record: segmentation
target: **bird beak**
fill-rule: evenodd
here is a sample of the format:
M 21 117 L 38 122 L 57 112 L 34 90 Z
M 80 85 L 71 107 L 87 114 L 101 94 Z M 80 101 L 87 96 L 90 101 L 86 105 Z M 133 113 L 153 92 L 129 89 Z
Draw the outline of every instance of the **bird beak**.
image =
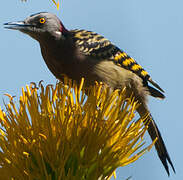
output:
M 28 24 L 27 23 L 26 25 L 24 21 L 18 21 L 16 22 L 12 22 L 4 23 L 5 28 L 4 26 L 4 28 L 16 30 L 24 31 L 30 29 L 28 28 L 33 26 Z

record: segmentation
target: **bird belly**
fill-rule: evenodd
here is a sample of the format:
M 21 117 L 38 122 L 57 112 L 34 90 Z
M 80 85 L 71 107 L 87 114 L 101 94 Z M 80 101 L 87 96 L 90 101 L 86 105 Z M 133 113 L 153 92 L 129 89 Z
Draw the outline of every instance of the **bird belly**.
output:
M 147 95 L 149 95 L 149 93 L 147 87 L 144 87 L 142 79 L 134 73 L 119 66 L 115 65 L 114 64 L 112 61 L 102 61 L 95 66 L 94 71 L 93 73 L 98 77 L 98 81 L 105 82 L 110 87 L 113 89 L 121 89 L 126 88 L 126 93 L 127 97 L 131 96 L 133 94 L 136 98 L 137 101 L 144 102 L 144 105 L 147 101 Z

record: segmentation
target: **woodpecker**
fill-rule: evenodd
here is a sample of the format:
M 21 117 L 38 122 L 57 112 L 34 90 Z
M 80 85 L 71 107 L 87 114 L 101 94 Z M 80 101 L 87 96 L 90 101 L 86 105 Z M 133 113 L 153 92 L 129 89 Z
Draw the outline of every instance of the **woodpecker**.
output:
M 156 98 L 164 99 L 165 98 L 163 89 L 151 78 L 147 71 L 142 68 L 136 61 L 104 37 L 94 32 L 85 30 L 67 30 L 57 16 L 53 14 L 45 12 L 40 12 L 30 16 L 23 21 L 5 23 L 5 28 L 18 30 L 30 36 L 39 42 L 43 58 L 48 67 L 55 77 L 62 81 L 63 74 L 79 83 L 83 76 L 87 85 L 92 85 L 96 81 L 103 82 L 113 89 L 122 89 L 125 87 L 127 92 L 127 96 L 129 96 L 133 93 L 136 99 L 140 104 L 137 111 L 142 118 L 148 115 L 150 122 L 148 126 L 148 132 L 152 140 L 158 139 L 155 144 L 155 146 L 158 155 L 168 175 L 169 175 L 169 164 L 175 173 L 175 169 L 168 153 L 160 132 L 156 124 L 151 115 L 147 105 L 147 97 L 150 95 Z

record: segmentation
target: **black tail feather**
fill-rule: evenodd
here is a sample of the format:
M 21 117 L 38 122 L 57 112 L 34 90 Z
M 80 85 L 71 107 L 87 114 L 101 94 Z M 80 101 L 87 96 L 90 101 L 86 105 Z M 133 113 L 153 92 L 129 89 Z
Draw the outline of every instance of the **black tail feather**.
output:
M 157 151 L 159 157 L 164 167 L 165 168 L 168 175 L 168 176 L 170 175 L 169 171 L 168 162 L 172 168 L 175 174 L 175 172 L 176 172 L 173 164 L 171 160 L 167 150 L 165 144 L 163 140 L 160 132 L 156 124 L 151 115 L 150 115 L 152 119 L 148 126 L 148 131 L 151 138 L 153 141 L 157 136 L 158 138 L 158 139 L 155 144 L 155 147 Z
M 144 123 L 147 124 L 148 122 L 148 132 L 153 142 L 156 138 L 158 138 L 155 144 L 155 147 L 158 155 L 169 177 L 170 174 L 169 169 L 169 163 L 175 174 L 175 169 L 173 164 L 171 160 L 167 150 L 165 144 L 163 140 L 160 132 L 155 122 L 146 105 L 142 103 L 137 109 L 137 111 L 141 117 L 141 118 L 145 118 L 145 119 Z

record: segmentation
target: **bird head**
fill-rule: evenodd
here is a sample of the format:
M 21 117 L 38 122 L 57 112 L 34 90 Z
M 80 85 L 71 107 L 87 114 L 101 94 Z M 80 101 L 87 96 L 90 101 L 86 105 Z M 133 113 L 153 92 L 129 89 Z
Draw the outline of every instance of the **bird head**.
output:
M 62 23 L 56 15 L 49 13 L 45 12 L 41 12 L 32 15 L 26 18 L 25 20 L 21 21 L 5 23 L 5 28 L 16 30 L 18 30 L 24 33 L 29 35 L 33 38 L 39 41 L 44 37 L 46 36 L 51 37 L 58 39 L 62 38 L 64 34 L 65 34 L 68 32 L 65 28 Z

